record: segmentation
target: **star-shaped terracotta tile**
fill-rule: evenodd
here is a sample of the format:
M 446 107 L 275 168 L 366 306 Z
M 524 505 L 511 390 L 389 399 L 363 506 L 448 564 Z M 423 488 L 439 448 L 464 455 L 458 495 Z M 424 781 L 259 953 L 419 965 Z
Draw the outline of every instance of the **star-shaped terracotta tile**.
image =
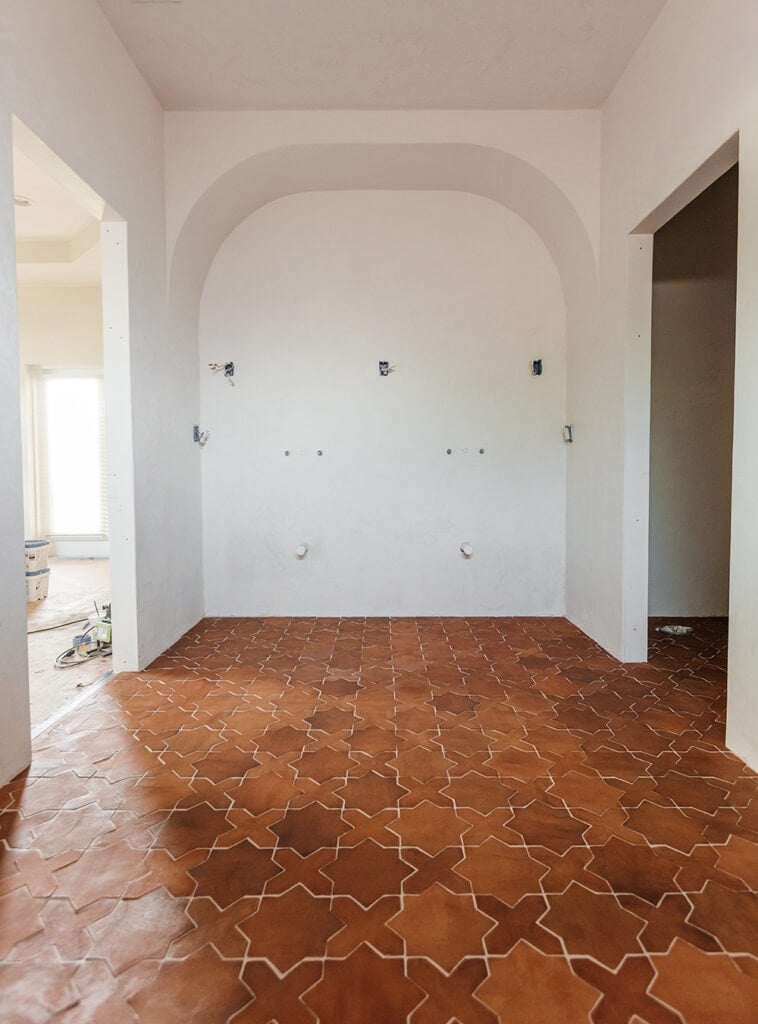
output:
M 241 930 L 250 940 L 248 958 L 265 958 L 271 962 L 284 974 L 306 957 L 315 958 L 324 956 L 329 938 L 343 927 L 342 921 L 330 911 L 330 897 L 313 897 L 299 884 L 280 896 L 264 897 L 257 912 L 241 926 Z
M 368 906 L 381 896 L 400 894 L 403 880 L 414 870 L 401 860 L 398 850 L 379 846 L 370 838 L 357 846 L 340 850 L 335 861 L 322 872 L 334 881 L 334 894 L 351 896 L 364 906 Z
M 325 808 L 316 802 L 301 809 L 289 810 L 281 821 L 271 827 L 271 831 L 278 836 L 280 845 L 294 849 L 303 857 L 323 847 L 336 847 L 339 837 L 350 828 L 342 819 L 339 811 Z
M 540 923 L 562 939 L 569 954 L 589 956 L 612 969 L 616 968 L 627 955 L 640 953 L 642 948 L 638 939 L 644 927 L 644 921 L 621 907 L 614 895 L 592 892 L 573 882 L 564 893 L 548 896 L 549 910 Z
M 397 822 L 388 826 L 391 831 L 399 834 L 402 846 L 416 846 L 425 852 L 434 854 L 449 846 L 460 845 L 462 837 L 471 827 L 450 809 L 437 806 L 426 801 L 414 807 L 402 809 L 399 813 Z
M 704 953 L 680 939 L 676 939 L 667 954 L 653 959 L 656 975 L 650 990 L 652 995 L 679 1012 L 688 1024 L 710 1024 L 715 1021 L 733 1024 L 755 1024 L 755 1009 L 758 1004 L 758 977 L 741 971 L 726 955 Z
M 115 975 L 144 959 L 162 959 L 174 939 L 191 929 L 192 925 L 184 912 L 185 901 L 171 896 L 165 888 L 160 887 L 136 899 L 118 901 L 112 913 L 89 926 L 93 938 L 96 955 L 105 958 Z
M 384 809 L 396 807 L 400 798 L 408 791 L 404 788 L 398 785 L 393 778 L 386 777 L 373 772 L 349 779 L 346 785 L 336 792 L 343 797 L 346 807 L 356 808 L 371 816 Z
M 469 880 L 475 894 L 494 895 L 512 907 L 525 895 L 540 893 L 540 880 L 547 872 L 547 868 L 530 857 L 525 847 L 507 845 L 492 837 L 480 846 L 467 849 L 465 859 L 454 868 L 458 874 Z
M 346 776 L 348 772 L 355 762 L 345 750 L 338 750 L 326 746 L 313 751 L 307 751 L 298 759 L 292 762 L 292 767 L 298 772 L 298 776 L 303 776 L 322 782 L 334 778 Z
M 205 947 L 182 961 L 164 961 L 154 981 L 129 998 L 128 1002 L 141 1021 L 192 1020 L 226 1020 L 252 1000 L 250 993 L 240 980 L 239 962 L 222 960 L 210 945 Z
M 532 1024 L 536 1022 L 571 1021 L 584 1022 L 592 1019 L 590 1014 L 602 996 L 599 991 L 575 975 L 564 957 L 545 955 L 524 942 L 520 942 L 507 956 L 491 960 L 489 977 L 476 990 L 475 995 L 507 1024 Z
M 364 944 L 344 960 L 326 960 L 321 980 L 304 994 L 303 1000 L 321 1020 L 337 1020 L 342 1024 L 366 1024 L 370 1022 L 404 1021 L 415 1007 L 424 999 L 424 992 L 405 975 L 402 959 L 384 959 Z
M 204 862 L 190 870 L 189 875 L 198 883 L 194 895 L 211 897 L 221 908 L 226 907 L 243 897 L 260 895 L 264 890 L 267 881 L 280 873 L 281 869 L 274 861 L 272 849 L 260 849 L 246 839 L 229 848 L 212 850 Z
M 428 958 L 442 967 L 448 974 L 463 957 L 480 956 L 484 953 L 483 938 L 494 926 L 494 922 L 478 910 L 471 896 L 454 894 L 436 883 L 421 894 L 405 897 L 403 910 L 388 922 L 388 926 L 402 936 L 406 943 L 408 955 Z

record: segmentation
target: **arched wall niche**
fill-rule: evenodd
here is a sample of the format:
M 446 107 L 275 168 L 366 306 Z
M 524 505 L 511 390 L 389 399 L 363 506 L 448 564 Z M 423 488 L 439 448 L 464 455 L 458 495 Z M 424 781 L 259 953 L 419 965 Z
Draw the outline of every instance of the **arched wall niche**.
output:
M 572 202 L 545 174 L 521 158 L 489 147 L 458 143 L 424 144 L 348 144 L 302 144 L 276 148 L 249 157 L 218 178 L 197 201 L 178 234 L 170 264 L 169 294 L 171 310 L 184 329 L 196 330 L 199 304 L 205 279 L 220 245 L 243 220 L 268 203 L 285 196 L 304 192 L 358 190 L 428 190 L 469 192 L 498 202 L 524 219 L 542 239 L 559 270 L 566 304 L 569 351 L 573 340 L 587 335 L 595 318 L 597 280 L 595 259 L 590 239 Z
M 493 147 L 456 143 L 357 143 L 331 144 L 286 145 L 250 156 L 217 178 L 196 202 L 180 229 L 169 263 L 169 299 L 173 329 L 191 346 L 199 344 L 199 311 L 206 280 L 220 248 L 235 229 L 257 211 L 279 199 L 304 193 L 362 191 L 424 191 L 469 193 L 495 202 L 519 217 L 538 234 L 557 269 L 563 293 L 566 322 L 567 361 L 566 398 L 567 421 L 576 423 L 581 434 L 582 412 L 571 408 L 581 366 L 597 341 L 597 268 L 594 250 L 583 221 L 572 202 L 550 177 L 526 160 Z M 575 491 L 591 455 L 577 445 L 567 463 L 566 547 L 565 556 L 566 614 L 575 619 L 573 608 L 582 606 L 582 565 L 586 562 Z

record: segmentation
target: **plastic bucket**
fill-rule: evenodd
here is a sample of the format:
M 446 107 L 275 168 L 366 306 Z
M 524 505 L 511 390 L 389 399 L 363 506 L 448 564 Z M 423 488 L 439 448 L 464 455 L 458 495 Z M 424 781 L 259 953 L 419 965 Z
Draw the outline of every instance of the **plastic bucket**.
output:
M 25 540 L 26 566 L 26 573 L 46 569 L 48 565 L 48 558 L 50 546 L 50 540 Z
M 51 570 L 47 568 L 30 571 L 26 573 L 27 603 L 31 603 L 43 600 L 48 596 L 50 574 Z

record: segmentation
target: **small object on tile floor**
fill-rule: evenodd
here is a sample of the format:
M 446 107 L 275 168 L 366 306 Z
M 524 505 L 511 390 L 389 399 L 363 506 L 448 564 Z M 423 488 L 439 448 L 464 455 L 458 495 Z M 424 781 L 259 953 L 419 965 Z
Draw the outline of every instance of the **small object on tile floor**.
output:
M 674 636 L 687 636 L 693 634 L 693 627 L 679 624 L 667 624 L 657 628 L 657 631 L 664 634 Z

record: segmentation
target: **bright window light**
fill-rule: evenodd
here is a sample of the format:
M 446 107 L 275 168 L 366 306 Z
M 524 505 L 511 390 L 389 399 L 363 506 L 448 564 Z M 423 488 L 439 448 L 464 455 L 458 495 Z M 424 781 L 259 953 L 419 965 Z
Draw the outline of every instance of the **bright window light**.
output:
M 41 378 L 41 413 L 38 423 L 42 447 L 43 513 L 46 534 L 53 536 L 105 536 L 107 532 L 107 508 L 105 495 L 102 378 L 98 376 L 56 374 L 51 370 Z

